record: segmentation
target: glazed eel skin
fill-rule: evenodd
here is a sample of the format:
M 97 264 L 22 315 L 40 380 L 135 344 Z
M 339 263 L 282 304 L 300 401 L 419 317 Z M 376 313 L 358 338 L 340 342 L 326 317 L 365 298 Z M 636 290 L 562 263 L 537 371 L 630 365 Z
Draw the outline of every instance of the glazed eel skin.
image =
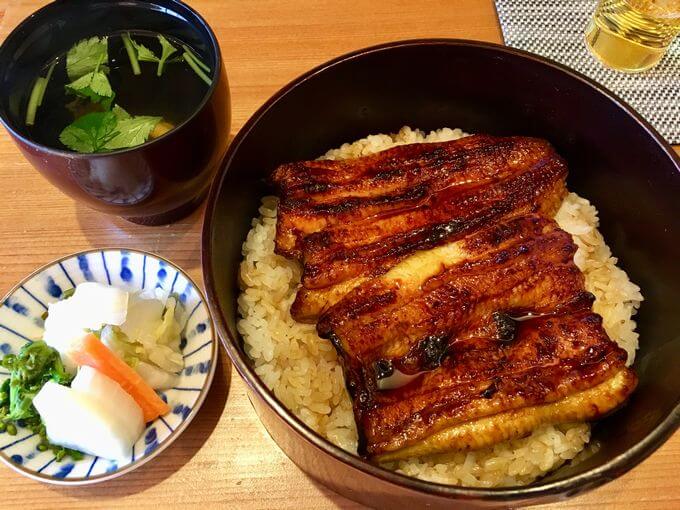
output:
M 527 434 L 543 424 L 596 419 L 622 404 L 638 383 L 634 372 L 625 366 L 626 354 L 604 331 L 601 317 L 591 311 L 594 297 L 584 289 L 584 277 L 572 260 L 577 246 L 552 218 L 566 195 L 567 167 L 547 141 L 531 138 L 476 135 L 449 142 L 402 145 L 367 157 L 338 161 L 320 160 L 291 163 L 278 167 L 271 177 L 279 193 L 276 252 L 300 261 L 303 267 L 302 283 L 290 312 L 297 321 L 316 323 L 319 335 L 331 341 L 340 355 L 359 433 L 359 454 L 382 462 L 459 449 L 478 448 Z

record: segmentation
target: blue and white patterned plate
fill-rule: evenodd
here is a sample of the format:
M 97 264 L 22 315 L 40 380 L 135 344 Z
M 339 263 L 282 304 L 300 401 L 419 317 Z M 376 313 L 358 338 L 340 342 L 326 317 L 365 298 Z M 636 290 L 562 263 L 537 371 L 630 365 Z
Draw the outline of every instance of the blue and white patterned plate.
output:
M 129 458 L 116 462 L 88 455 L 82 460 L 74 461 L 69 457 L 57 462 L 51 451 L 38 452 L 39 437 L 26 428 L 18 427 L 17 435 L 11 436 L 6 432 L 0 433 L 0 459 L 15 470 L 31 478 L 48 483 L 73 485 L 94 483 L 117 477 L 134 469 L 149 461 L 172 443 L 193 419 L 206 396 L 213 378 L 217 358 L 217 346 L 212 322 L 202 292 L 185 273 L 168 261 L 151 254 L 133 250 L 106 249 L 89 251 L 68 256 L 39 269 L 10 291 L 0 303 L 0 354 L 17 353 L 24 344 L 42 337 L 43 322 L 41 318 L 49 303 L 59 300 L 63 292 L 84 281 L 96 281 L 132 291 L 154 288 L 160 288 L 166 296 L 175 292 L 183 303 L 185 327 L 182 333 L 182 345 L 185 367 L 178 379 L 177 386 L 161 393 L 161 397 L 169 404 L 172 412 L 148 425 L 133 449 Z M 0 383 L 10 375 L 0 368 Z

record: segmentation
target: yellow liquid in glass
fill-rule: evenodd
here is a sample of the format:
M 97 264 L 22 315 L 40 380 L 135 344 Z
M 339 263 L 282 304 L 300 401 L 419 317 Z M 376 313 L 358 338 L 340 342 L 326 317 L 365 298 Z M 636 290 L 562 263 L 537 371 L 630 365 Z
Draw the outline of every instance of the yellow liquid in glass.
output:
M 586 32 L 585 38 L 588 46 L 594 55 L 606 65 L 618 70 L 630 72 L 640 72 L 656 65 L 680 30 L 680 0 L 601 0 Z

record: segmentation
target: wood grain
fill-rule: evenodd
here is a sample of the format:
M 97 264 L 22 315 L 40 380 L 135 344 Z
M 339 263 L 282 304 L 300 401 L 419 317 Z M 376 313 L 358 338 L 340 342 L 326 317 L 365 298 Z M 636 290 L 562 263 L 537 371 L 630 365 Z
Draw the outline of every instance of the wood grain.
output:
M 211 392 L 198 417 L 172 447 L 149 464 L 117 481 L 87 488 L 67 489 L 38 484 L 0 466 L 0 487 L 4 507 L 55 508 L 140 508 L 152 505 L 171 509 L 189 506 L 248 508 L 359 508 L 355 504 L 313 483 L 280 452 L 259 422 L 246 398 L 245 387 L 223 354 Z M 304 71 L 346 51 L 391 40 L 421 37 L 452 37 L 502 42 L 492 0 L 389 1 L 197 0 L 191 3 L 210 23 L 219 37 L 231 86 L 233 106 L 232 135 L 271 94 Z M 150 250 L 173 260 L 200 281 L 200 231 L 203 210 L 172 226 L 156 228 L 138 227 L 116 218 L 105 217 L 73 202 L 47 183 L 21 156 L 5 131 L 0 132 L 0 177 L 3 206 L 0 210 L 0 295 L 37 267 L 67 253 L 92 247 L 121 246 Z M 543 508 L 629 508 L 662 509 L 680 506 L 680 485 L 675 477 L 680 464 L 680 437 L 678 433 L 649 459 L 621 478 L 587 495 Z M 0 0 L 0 39 L 44 2 Z

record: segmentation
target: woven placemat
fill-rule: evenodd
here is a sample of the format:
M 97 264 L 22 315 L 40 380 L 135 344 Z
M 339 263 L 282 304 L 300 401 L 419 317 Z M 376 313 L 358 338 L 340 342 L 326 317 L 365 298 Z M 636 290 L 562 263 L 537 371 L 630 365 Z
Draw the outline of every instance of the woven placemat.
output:
M 680 143 L 680 38 L 676 39 L 662 60 L 654 69 L 638 74 L 627 74 L 606 68 L 591 55 L 584 42 L 584 32 L 597 4 L 597 0 L 495 0 L 505 43 L 510 46 L 529 51 L 564 64 L 586 75 L 608 88 L 634 108 L 646 119 L 671 143 Z

